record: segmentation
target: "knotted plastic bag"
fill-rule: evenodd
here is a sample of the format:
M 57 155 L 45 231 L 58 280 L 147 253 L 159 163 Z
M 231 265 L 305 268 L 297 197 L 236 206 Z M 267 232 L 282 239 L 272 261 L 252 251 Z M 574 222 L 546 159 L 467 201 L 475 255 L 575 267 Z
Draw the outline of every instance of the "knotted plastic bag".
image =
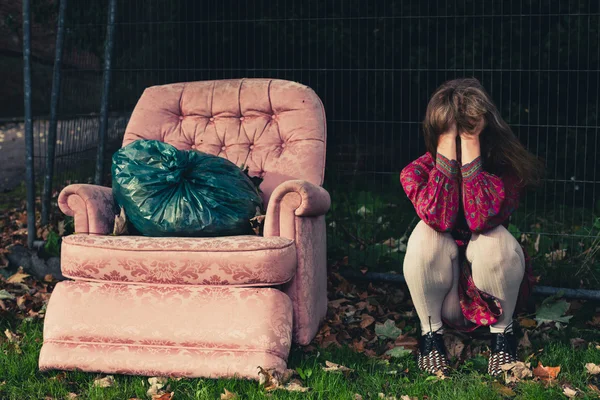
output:
M 263 203 L 256 187 L 247 175 L 237 166 L 226 159 L 193 150 L 180 150 L 169 144 L 153 140 L 137 140 L 113 154 L 112 175 L 113 194 L 118 205 L 124 209 L 128 220 L 140 234 L 148 236 L 222 236 L 252 234 L 250 221 L 263 207 Z

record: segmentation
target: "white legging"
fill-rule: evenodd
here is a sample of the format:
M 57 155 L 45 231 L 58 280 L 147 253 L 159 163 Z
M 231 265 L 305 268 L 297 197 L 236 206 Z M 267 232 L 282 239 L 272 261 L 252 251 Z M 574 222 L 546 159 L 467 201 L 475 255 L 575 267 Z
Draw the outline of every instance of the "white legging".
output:
M 460 325 L 465 323 L 460 306 L 458 294 L 459 268 L 458 261 L 458 247 L 450 234 L 435 231 L 421 220 L 409 238 L 404 264 L 404 275 L 424 333 L 442 328 L 442 316 L 447 320 Z M 482 234 L 473 234 L 466 251 L 466 257 L 472 265 L 472 277 L 477 288 L 498 298 L 503 309 L 503 313 L 496 324 L 490 327 L 491 333 L 500 333 L 509 325 L 512 319 L 525 269 L 524 255 L 521 247 L 514 237 L 501 225 Z

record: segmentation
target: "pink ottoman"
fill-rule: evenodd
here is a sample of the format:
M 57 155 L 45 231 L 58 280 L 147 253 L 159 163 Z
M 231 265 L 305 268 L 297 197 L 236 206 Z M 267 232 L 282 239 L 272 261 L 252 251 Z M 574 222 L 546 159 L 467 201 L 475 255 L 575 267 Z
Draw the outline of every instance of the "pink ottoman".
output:
M 258 367 L 285 369 L 291 343 L 292 321 L 292 304 L 288 296 L 276 289 L 182 286 L 163 285 L 147 286 L 89 282 L 60 282 L 56 287 L 48 307 L 44 330 L 44 343 L 39 362 L 41 370 L 56 369 L 155 376 L 188 376 L 257 378 Z

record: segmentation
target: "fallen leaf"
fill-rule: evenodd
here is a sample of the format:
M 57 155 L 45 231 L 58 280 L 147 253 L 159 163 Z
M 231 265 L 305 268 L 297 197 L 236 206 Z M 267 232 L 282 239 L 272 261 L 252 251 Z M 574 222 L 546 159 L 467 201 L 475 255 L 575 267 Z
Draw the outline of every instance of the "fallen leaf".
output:
M 0 291 L 0 300 L 15 300 L 15 296 L 7 291 L 3 289 L 1 290 Z
M 593 317 L 591 321 L 587 322 L 587 324 L 593 327 L 597 327 L 600 328 L 600 315 L 597 315 Z
M 8 329 L 6 329 L 4 333 L 10 343 L 16 343 L 19 341 L 19 337 Z
M 289 382 L 282 388 L 286 390 L 286 391 L 295 392 L 307 392 L 311 390 L 309 387 L 305 387 L 300 380 L 296 379 L 294 379 Z
M 528 332 L 526 331 L 525 331 L 522 338 L 520 339 L 519 344 L 518 343 L 519 348 L 526 350 L 531 348 L 532 346 L 528 336 Z
M 505 372 L 504 377 L 507 384 L 518 382 L 524 379 L 534 376 L 530 368 L 530 364 L 528 362 L 527 364 L 519 361 L 512 363 L 503 365 L 501 368 Z
M 564 386 L 563 384 L 563 394 L 569 398 L 575 398 L 578 396 L 578 392 L 580 392 L 576 389 L 574 389 L 570 386 L 565 384 Z
M 444 380 L 448 378 L 449 377 L 442 372 L 444 371 L 438 370 L 435 374 L 435 376 L 431 376 L 427 378 L 426 379 L 427 382 L 427 379 L 431 378 L 434 380 Z
M 364 329 L 366 328 L 375 322 L 375 318 L 367 314 L 362 314 L 361 319 L 362 317 L 362 320 L 360 324 L 360 327 Z
M 516 393 L 510 388 L 504 385 L 503 385 L 499 382 L 496 381 L 492 383 L 492 388 L 504 397 L 515 397 Z
M 536 316 L 536 320 L 539 325 L 546 322 L 555 322 L 568 323 L 572 316 L 573 315 L 568 316 L 564 315 L 569 308 L 569 303 L 562 299 L 560 300 L 544 302 L 537 311 Z
M 363 396 L 362 396 L 359 394 L 355 394 L 354 396 L 354 400 L 363 400 Z
M 289 369 L 282 373 L 275 369 L 265 369 L 259 366 L 258 368 L 259 370 L 258 374 L 259 376 L 259 384 L 263 386 L 266 391 L 270 391 L 281 388 L 286 383 L 287 383 L 296 372 L 296 371 Z
M 67 398 L 70 399 L 77 399 L 78 397 L 79 396 L 75 393 L 70 392 L 69 394 L 68 392 Z
M 600 396 L 600 390 L 596 385 L 592 384 L 588 384 L 587 388 L 588 387 L 591 390 L 597 394 L 599 394 Z
M 397 328 L 393 320 L 387 319 L 384 324 L 377 323 L 375 327 L 375 331 L 376 335 L 380 337 L 392 339 L 396 339 L 403 332 L 398 328 Z
M 104 388 L 113 386 L 115 381 L 114 382 L 114 378 L 111 374 L 107 376 L 102 378 L 96 378 L 93 383 L 94 386 Z
M 127 218 L 124 207 L 122 207 L 119 215 L 115 215 L 113 231 L 113 235 L 117 236 L 122 235 L 127 235 L 128 233 L 127 222 Z
M 404 348 L 403 346 L 397 346 L 385 352 L 386 355 L 397 358 L 402 358 L 412 354 L 412 351 Z
M 593 363 L 586 363 L 585 366 L 586 369 L 589 374 L 594 375 L 600 374 L 600 366 Z
M 66 377 L 66 372 L 62 371 L 64 372 L 59 372 L 58 374 L 54 376 L 49 378 L 49 380 L 55 380 L 59 382 L 64 381 L 64 380 Z
M 406 395 L 402 395 L 400 399 L 401 400 L 418 400 L 417 397 L 413 397 Z
M 151 397 L 152 400 L 171 400 L 173 397 L 174 393 L 172 392 L 165 392 L 167 393 L 162 393 L 156 394 Z
M 387 396 L 383 393 L 378 393 L 378 397 L 379 399 L 390 400 L 396 400 L 398 399 L 394 396 Z
M 334 300 L 328 302 L 329 307 L 338 308 L 344 303 L 349 301 L 348 299 L 344 298 L 340 299 Z
M 394 345 L 397 346 L 401 346 L 409 350 L 416 350 L 418 347 L 418 340 L 412 336 L 408 336 L 408 334 L 405 334 L 400 336 L 395 340 Z
M 450 357 L 455 357 L 459 359 L 465 347 L 464 343 L 460 339 L 460 338 L 449 333 L 444 335 L 443 339 L 448 352 Z
M 159 394 L 159 391 L 167 384 L 168 380 L 168 378 L 164 377 L 152 377 L 148 379 L 148 382 L 150 386 L 148 390 L 147 391 L 147 395 L 149 396 L 153 396 Z
M 537 325 L 536 321 L 532 319 L 526 318 L 522 318 L 524 319 L 520 319 L 519 322 L 520 326 L 524 328 L 535 328 Z
M 64 236 L 65 232 L 65 221 L 63 220 L 58 222 L 58 235 L 60 236 Z
M 225 388 L 223 393 L 220 395 L 220 399 L 223 400 L 229 400 L 238 399 L 238 398 L 237 394 L 234 393 L 229 391 Z
M 540 362 L 537 367 L 533 371 L 533 375 L 538 378 L 544 381 L 549 381 L 557 378 L 557 377 L 560 372 L 561 366 L 555 367 L 549 367 L 545 366 Z
M 18 271 L 7 279 L 6 281 L 9 283 L 23 283 L 24 279 L 30 276 L 30 275 L 24 273 L 22 267 L 19 267 Z
M 323 367 L 323 371 L 330 372 L 340 372 L 346 374 L 348 374 L 354 371 L 354 370 L 339 364 L 334 363 L 329 361 L 325 361 L 326 367 Z
M 587 343 L 584 339 L 580 338 L 573 338 L 569 340 L 573 348 L 575 348 L 575 349 L 583 347 L 587 345 Z

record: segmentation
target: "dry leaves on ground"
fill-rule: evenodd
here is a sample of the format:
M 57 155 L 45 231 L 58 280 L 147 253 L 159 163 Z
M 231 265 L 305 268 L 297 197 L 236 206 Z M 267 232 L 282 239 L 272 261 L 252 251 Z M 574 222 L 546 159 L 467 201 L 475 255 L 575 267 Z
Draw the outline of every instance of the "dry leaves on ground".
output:
M 4 333 L 4 334 L 7 339 L 7 341 L 10 346 L 15 353 L 19 354 L 23 353 L 20 347 L 21 339 L 21 337 L 8 329 L 6 329 Z
M 587 345 L 587 341 L 581 338 L 571 338 L 570 341 L 571 344 L 574 349 L 576 349 L 584 347 Z
M 43 319 L 45 314 L 45 308 L 49 299 L 54 283 L 44 282 L 40 282 L 25 274 L 21 270 L 10 277 L 6 280 L 0 275 L 0 319 L 7 315 L 21 319 L 36 318 Z
M 447 349 L 448 353 L 451 358 L 456 358 L 460 360 L 465 347 L 463 341 L 457 336 L 449 332 L 444 335 L 444 342 Z
M 405 301 L 405 293 L 395 285 L 383 284 L 374 285 L 361 283 L 352 284 L 337 272 L 338 268 L 343 267 L 343 263 L 332 266 L 333 271 L 329 274 L 328 285 L 329 298 L 327 319 L 315 337 L 312 345 L 304 347 L 304 351 L 313 351 L 315 347 L 326 348 L 330 346 L 341 347 L 346 345 L 355 351 L 369 357 L 386 359 L 404 356 L 408 350 L 412 351 L 416 350 L 416 339 L 406 335 L 414 335 L 414 328 L 407 332 L 403 332 L 409 320 L 417 318 L 411 305 Z M 398 344 L 398 340 L 406 342 Z
M 555 367 L 551 367 L 545 366 L 540 362 L 537 367 L 533 371 L 533 376 L 543 381 L 550 381 L 556 379 L 561 370 L 560 366 Z
M 220 400 L 231 400 L 238 399 L 238 395 L 232 392 L 231 392 L 225 388 L 224 391 L 225 392 L 220 395 Z
M 274 369 L 265 369 L 259 366 L 259 384 L 264 387 L 265 391 L 284 390 L 294 392 L 306 392 L 311 390 L 310 388 L 303 386 L 303 383 L 298 379 L 292 379 L 297 371 L 289 369 L 282 373 Z
M 354 370 L 339 364 L 334 363 L 329 361 L 325 361 L 326 366 L 324 368 L 323 366 L 323 371 L 328 372 L 339 372 L 345 374 L 343 375 L 347 375 L 353 372 L 354 372 Z
M 569 398 L 576 398 L 578 395 L 580 391 L 577 389 L 567 384 L 566 384 L 562 386 L 564 395 Z
M 93 383 L 94 386 L 104 388 L 113 386 L 115 382 L 114 378 L 112 375 L 108 375 L 108 376 L 96 378 Z
M 150 386 L 148 390 L 147 391 L 147 395 L 152 397 L 153 396 L 160 394 L 160 395 L 164 394 L 164 392 L 160 393 L 161 389 L 167 384 L 168 380 L 168 378 L 164 377 L 152 377 L 148 379 L 148 382 Z
M 492 383 L 492 387 L 493 389 L 504 397 L 515 397 L 516 393 L 510 388 L 504 385 L 499 382 L 496 381 Z
M 156 394 L 151 397 L 152 400 L 169 400 L 173 399 L 174 392 L 165 392 L 167 393 L 162 393 Z
M 524 328 L 534 328 L 537 326 L 537 322 L 535 320 L 527 318 L 523 318 L 519 320 L 519 322 L 520 326 Z
M 592 375 L 596 375 L 600 374 L 600 366 L 593 363 L 587 363 L 586 362 L 585 367 L 588 373 Z
M 6 282 L 9 283 L 13 283 L 18 284 L 23 283 L 23 282 L 26 278 L 30 277 L 30 275 L 23 272 L 23 268 L 19 267 L 18 271 L 7 279 Z
M 533 374 L 529 363 L 524 363 L 518 360 L 518 362 L 507 364 L 502 366 L 502 370 L 504 371 L 504 375 L 505 383 L 509 384 L 511 383 L 515 383 L 527 378 L 532 378 Z
M 533 347 L 529 339 L 529 336 L 527 331 L 526 330 L 523 334 L 523 335 L 519 342 L 518 346 L 520 349 L 527 350 Z

